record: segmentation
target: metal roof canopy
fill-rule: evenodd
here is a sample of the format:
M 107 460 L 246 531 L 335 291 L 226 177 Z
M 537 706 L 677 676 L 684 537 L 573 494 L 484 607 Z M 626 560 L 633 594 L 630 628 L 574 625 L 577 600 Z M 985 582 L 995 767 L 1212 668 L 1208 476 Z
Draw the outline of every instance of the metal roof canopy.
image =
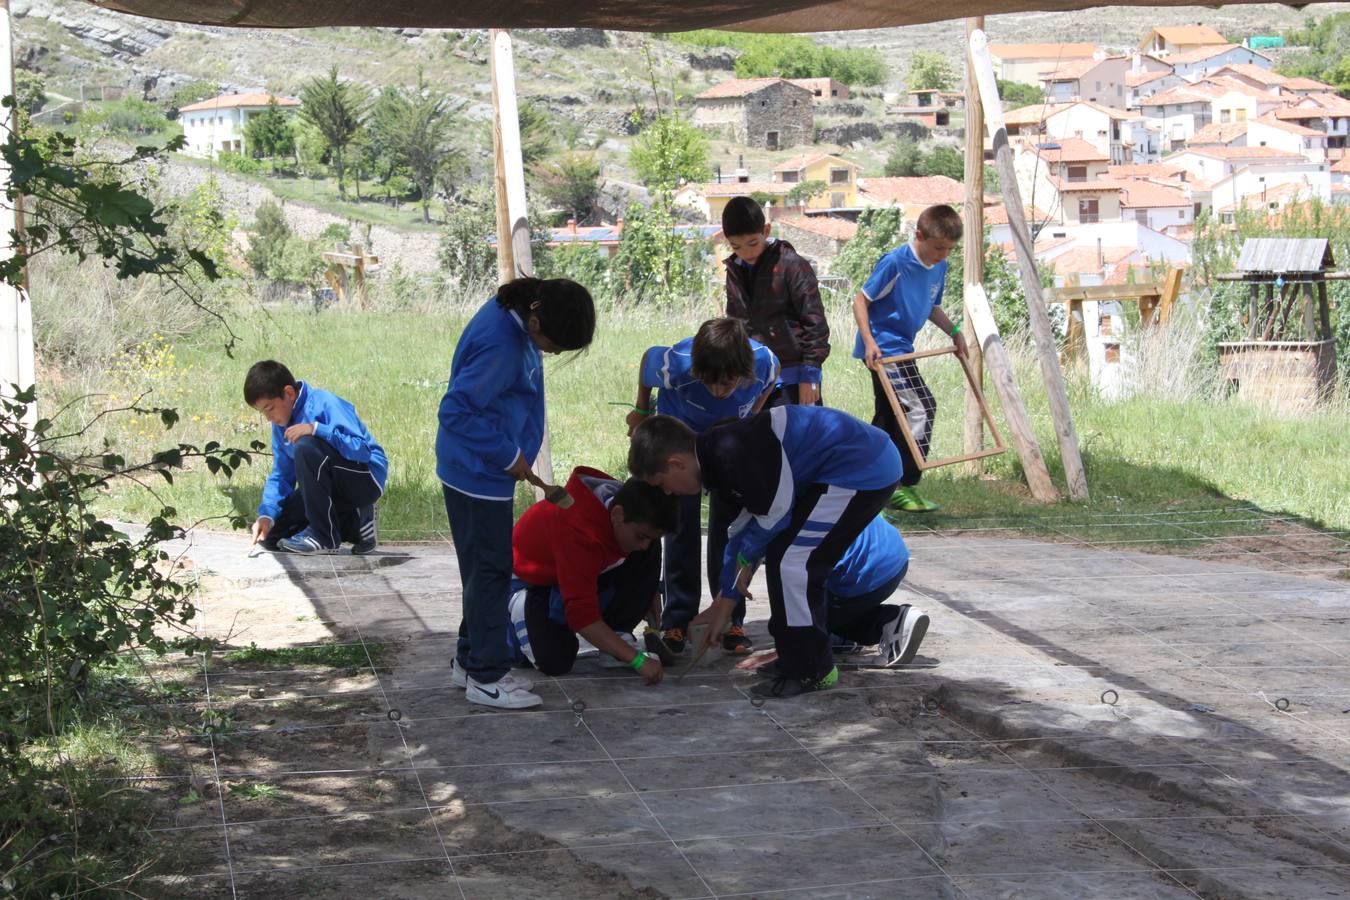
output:
M 1239 273 L 1302 274 L 1328 271 L 1334 264 L 1328 239 L 1323 238 L 1249 238 L 1244 242 L 1235 269 Z
M 488 4 L 478 0 L 85 0 L 108 10 L 202 25 L 273 28 L 365 26 L 445 28 L 502 28 L 585 27 L 616 30 L 659 32 L 712 28 L 771 33 L 853 30 L 890 27 L 977 16 L 1030 11 L 1065 11 L 1108 6 L 1189 6 L 1187 0 L 1126 0 L 1112 5 L 1072 0 L 960 0 L 944 4 L 906 0 L 779 0 L 770 4 L 760 0 L 496 0 Z M 1240 5 L 1260 0 L 1237 0 Z

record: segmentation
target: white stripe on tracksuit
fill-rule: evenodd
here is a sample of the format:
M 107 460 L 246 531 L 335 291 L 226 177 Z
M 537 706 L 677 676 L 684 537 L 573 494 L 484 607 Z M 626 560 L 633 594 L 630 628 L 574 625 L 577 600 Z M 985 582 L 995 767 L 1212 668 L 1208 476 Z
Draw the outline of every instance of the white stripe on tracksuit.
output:
M 808 583 L 807 564 L 810 556 L 841 517 L 856 491 L 836 486 L 830 486 L 817 502 L 782 557 L 780 565 L 780 573 L 787 626 L 793 627 L 811 626 L 814 622 L 807 593 Z

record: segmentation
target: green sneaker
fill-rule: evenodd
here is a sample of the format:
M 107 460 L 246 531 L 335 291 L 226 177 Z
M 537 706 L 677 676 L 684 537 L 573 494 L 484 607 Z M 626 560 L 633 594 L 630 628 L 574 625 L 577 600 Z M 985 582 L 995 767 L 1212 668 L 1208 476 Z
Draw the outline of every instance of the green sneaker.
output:
M 767 699 L 787 699 L 801 694 L 823 690 L 835 685 L 839 679 L 838 669 L 835 667 L 821 679 L 801 679 L 791 678 L 778 673 L 770 680 L 764 680 L 750 689 L 754 696 Z
M 894 492 L 889 502 L 890 507 L 907 512 L 930 512 L 939 510 L 940 506 L 936 503 L 921 496 L 914 487 L 901 485 Z

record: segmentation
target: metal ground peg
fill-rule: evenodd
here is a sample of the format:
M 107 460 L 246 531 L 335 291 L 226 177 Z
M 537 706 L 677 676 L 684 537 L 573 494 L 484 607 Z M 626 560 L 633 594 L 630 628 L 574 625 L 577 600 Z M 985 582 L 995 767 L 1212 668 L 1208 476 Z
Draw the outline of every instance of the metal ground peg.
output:
M 941 703 L 936 697 L 930 696 L 925 696 L 920 703 L 920 715 L 929 716 L 939 716 L 941 711 Z
M 1114 708 L 1118 703 L 1120 698 L 1118 692 L 1113 689 L 1105 689 L 1100 696 L 1100 701 L 1104 704 Z
M 586 704 L 583 700 L 577 699 L 570 705 L 575 715 L 574 727 L 579 727 L 583 722 L 583 714 L 586 708 Z
M 1272 703 L 1277 711 L 1288 712 L 1291 707 L 1290 701 L 1284 697 L 1279 697 Z

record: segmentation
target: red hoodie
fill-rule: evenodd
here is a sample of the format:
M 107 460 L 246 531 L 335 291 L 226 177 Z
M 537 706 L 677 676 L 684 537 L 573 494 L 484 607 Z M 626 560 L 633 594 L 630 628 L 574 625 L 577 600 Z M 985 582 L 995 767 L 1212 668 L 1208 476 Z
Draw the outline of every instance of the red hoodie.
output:
M 565 488 L 575 501 L 566 511 L 546 501 L 535 502 L 520 518 L 513 528 L 513 567 L 516 577 L 534 586 L 558 586 L 562 595 L 568 627 L 576 632 L 601 619 L 597 587 L 598 577 L 625 557 L 615 540 L 610 513 L 603 500 L 612 496 L 622 483 L 602 471 L 587 467 L 577 467 L 572 472 Z

